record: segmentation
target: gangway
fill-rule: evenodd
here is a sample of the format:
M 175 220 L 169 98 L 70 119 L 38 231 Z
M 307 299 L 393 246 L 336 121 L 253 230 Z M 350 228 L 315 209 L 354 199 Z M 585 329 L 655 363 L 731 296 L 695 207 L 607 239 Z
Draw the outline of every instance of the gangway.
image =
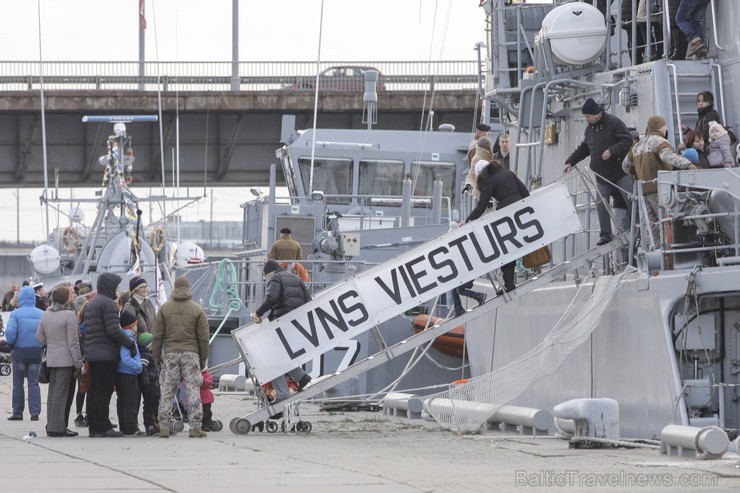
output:
M 489 299 L 481 305 L 469 310 L 457 317 L 450 317 L 378 352 L 352 365 L 345 369 L 315 383 L 286 399 L 276 403 L 270 404 L 247 415 L 232 419 L 230 426 L 232 433 L 245 434 L 252 430 L 252 425 L 259 423 L 278 413 L 283 412 L 287 407 L 304 400 L 309 399 L 356 376 L 368 371 L 435 339 L 456 327 L 485 315 L 526 294 L 593 262 L 610 253 L 627 246 L 629 242 L 629 233 L 623 233 L 607 244 L 596 247 L 535 276 L 522 283 L 514 290 Z

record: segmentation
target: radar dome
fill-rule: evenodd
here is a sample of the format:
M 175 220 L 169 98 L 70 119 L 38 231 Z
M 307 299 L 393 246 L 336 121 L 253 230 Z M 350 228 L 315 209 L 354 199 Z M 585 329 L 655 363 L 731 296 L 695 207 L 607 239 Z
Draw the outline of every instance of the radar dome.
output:
M 191 242 L 183 242 L 177 246 L 175 261 L 175 266 L 179 268 L 185 267 L 191 265 L 203 263 L 204 259 L 204 252 L 202 248 Z
M 538 43 L 549 41 L 552 53 L 557 62 L 564 65 L 583 65 L 589 63 L 597 58 L 603 53 L 608 34 L 604 16 L 597 8 L 592 5 L 581 2 L 576 2 L 558 6 L 549 12 L 542 21 L 542 27 L 536 38 Z
M 60 254 L 54 247 L 47 245 L 40 245 L 32 250 L 30 257 L 31 262 L 34 269 L 37 273 L 45 275 L 52 274 L 58 271 L 60 267 Z

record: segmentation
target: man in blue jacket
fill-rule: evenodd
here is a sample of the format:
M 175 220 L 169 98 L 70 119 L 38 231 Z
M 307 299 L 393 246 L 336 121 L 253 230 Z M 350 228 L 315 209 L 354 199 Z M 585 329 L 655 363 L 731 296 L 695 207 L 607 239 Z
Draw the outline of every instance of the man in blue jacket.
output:
M 119 311 L 115 301 L 117 289 L 123 278 L 113 273 L 102 273 L 97 280 L 97 294 L 88 304 L 84 315 L 85 331 L 85 358 L 90 367 L 90 380 L 88 394 L 88 425 L 90 437 L 121 437 L 121 432 L 114 430 L 109 418 L 109 408 L 116 377 L 116 370 L 119 359 L 119 348 L 123 346 L 129 350 L 132 357 L 137 354 L 136 343 L 120 329 Z
M 35 307 L 36 295 L 34 289 L 29 286 L 25 286 L 19 291 L 18 298 L 19 307 L 11 313 L 5 335 L 7 343 L 11 346 L 12 350 L 11 354 L 13 366 L 12 415 L 7 419 L 12 421 L 22 420 L 25 405 L 24 384 L 24 377 L 28 382 L 28 402 L 31 420 L 38 420 L 41 409 L 41 398 L 38 377 L 42 356 L 42 345 L 36 340 L 36 334 L 43 312 Z

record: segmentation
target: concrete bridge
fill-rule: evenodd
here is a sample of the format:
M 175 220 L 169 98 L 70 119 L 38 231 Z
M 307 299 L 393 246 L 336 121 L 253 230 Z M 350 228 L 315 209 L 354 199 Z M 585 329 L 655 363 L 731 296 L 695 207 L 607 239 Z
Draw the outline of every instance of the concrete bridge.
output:
M 296 62 L 240 62 L 237 82 L 231 76 L 233 64 L 225 62 L 158 63 L 143 67 L 137 62 L 106 63 L 85 62 L 0 62 L 0 187 L 36 187 L 44 184 L 42 138 L 45 130 L 49 183 L 64 186 L 99 186 L 103 175 L 97 159 L 105 153 L 105 143 L 113 125 L 81 122 L 84 115 L 158 114 L 161 108 L 161 133 L 159 123 L 129 123 L 136 158 L 133 175 L 138 186 L 158 186 L 161 182 L 162 148 L 165 156 L 165 180 L 170 184 L 173 158 L 179 134 L 180 183 L 184 186 L 212 186 L 267 185 L 269 165 L 276 162 L 275 152 L 280 146 L 280 127 L 283 114 L 296 114 L 298 128 L 312 127 L 315 100 L 318 106 L 318 128 L 366 128 L 362 121 L 363 97 L 362 70 L 378 69 L 378 121 L 374 128 L 410 130 L 429 127 L 428 114 L 421 109 L 434 110 L 432 128 L 450 122 L 460 131 L 470 131 L 477 102 L 478 79 L 475 62 L 436 62 L 432 75 L 419 75 L 431 70 L 427 62 L 327 62 L 317 70 L 316 64 Z M 44 86 L 45 126 L 41 117 L 41 82 Z M 314 96 L 317 80 L 319 88 L 317 100 Z

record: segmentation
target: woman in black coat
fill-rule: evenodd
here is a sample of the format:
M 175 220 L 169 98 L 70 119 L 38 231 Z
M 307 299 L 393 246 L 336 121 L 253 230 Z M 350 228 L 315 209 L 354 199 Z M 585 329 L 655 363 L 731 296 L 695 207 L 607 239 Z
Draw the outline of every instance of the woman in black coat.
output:
M 505 169 L 500 161 L 494 160 L 488 164 L 481 160 L 476 167 L 479 171 L 477 178 L 477 187 L 480 192 L 480 197 L 476 206 L 470 213 L 465 222 L 477 219 L 483 215 L 491 198 L 496 200 L 496 210 L 502 209 L 530 195 L 524 184 L 512 171 Z M 504 281 L 504 291 L 510 291 L 515 289 L 515 262 L 511 262 L 501 267 Z

